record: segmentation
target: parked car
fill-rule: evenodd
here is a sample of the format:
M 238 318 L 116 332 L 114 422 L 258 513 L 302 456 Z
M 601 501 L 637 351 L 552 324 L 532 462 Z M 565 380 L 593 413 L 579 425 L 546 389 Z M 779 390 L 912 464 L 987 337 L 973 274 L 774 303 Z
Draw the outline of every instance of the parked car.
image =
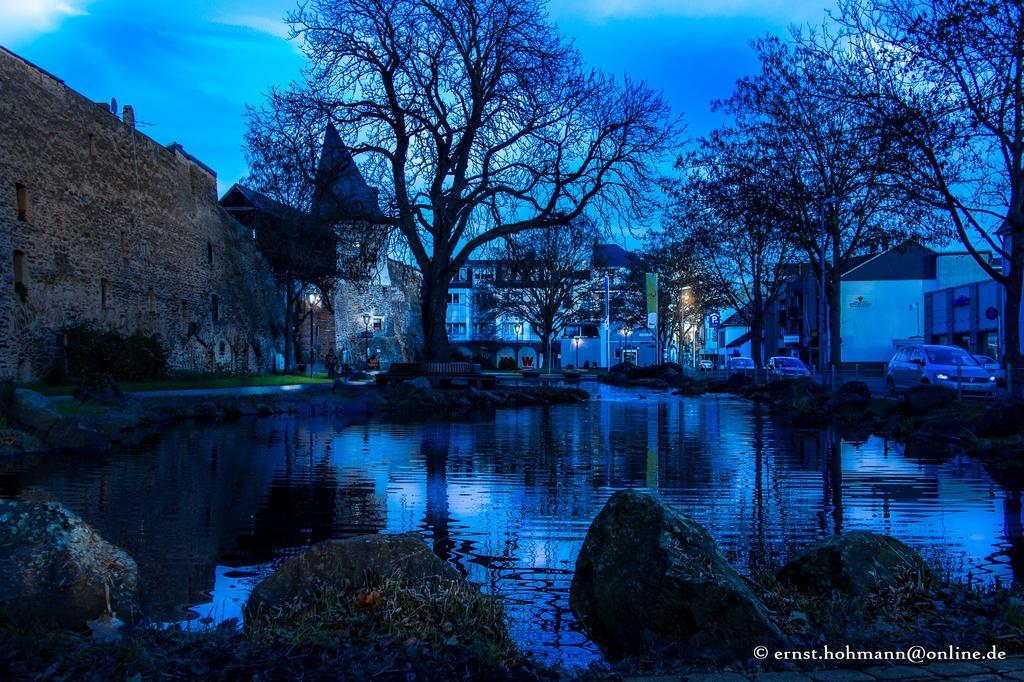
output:
M 996 377 L 997 385 L 1005 385 L 1005 369 L 999 365 L 999 363 L 991 357 L 987 356 L 974 355 L 975 358 L 991 375 Z
M 886 371 L 886 384 L 890 393 L 894 394 L 920 384 L 934 384 L 960 390 L 963 395 L 981 397 L 995 397 L 997 388 L 996 376 L 967 351 L 955 346 L 931 345 L 909 345 L 899 349 L 888 363 Z
M 714 362 L 706 359 L 699 362 L 699 368 L 702 370 L 710 370 L 714 369 Z
M 748 357 L 743 357 L 735 356 L 729 358 L 727 362 L 727 368 L 734 373 L 747 374 L 752 374 L 756 368 L 754 361 Z
M 786 356 L 776 356 L 770 358 L 767 365 L 768 374 L 777 378 L 794 378 L 810 376 L 810 372 L 804 363 L 798 358 Z

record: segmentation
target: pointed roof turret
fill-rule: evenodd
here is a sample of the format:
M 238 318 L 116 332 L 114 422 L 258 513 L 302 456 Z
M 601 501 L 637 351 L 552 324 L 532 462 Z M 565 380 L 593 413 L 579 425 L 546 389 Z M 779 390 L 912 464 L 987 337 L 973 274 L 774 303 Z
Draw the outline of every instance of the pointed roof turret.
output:
M 334 215 L 340 219 L 351 218 L 374 219 L 382 217 L 378 201 L 378 191 L 367 184 L 360 172 L 349 149 L 342 140 L 334 125 L 329 123 L 325 132 L 323 146 L 317 170 L 318 191 L 313 203 L 313 213 L 319 216 Z

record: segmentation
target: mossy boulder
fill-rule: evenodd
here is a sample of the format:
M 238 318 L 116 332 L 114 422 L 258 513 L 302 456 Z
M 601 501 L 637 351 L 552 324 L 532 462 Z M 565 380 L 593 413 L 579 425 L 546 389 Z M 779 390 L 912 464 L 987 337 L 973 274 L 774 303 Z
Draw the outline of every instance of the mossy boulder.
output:
M 16 422 L 35 433 L 44 436 L 62 419 L 60 414 L 47 397 L 27 389 L 19 388 L 14 390 L 11 399 L 11 415 Z
M 933 579 L 933 574 L 919 554 L 895 538 L 866 531 L 848 531 L 815 543 L 797 552 L 778 572 L 779 581 L 803 593 L 825 594 L 836 592 L 855 597 L 875 593 L 885 589 L 904 585 L 908 582 Z
M 843 383 L 835 390 L 827 405 L 830 411 L 847 414 L 864 412 L 870 406 L 872 398 L 870 389 L 865 382 L 856 380 Z
M 699 524 L 647 494 L 626 490 L 614 494 L 591 524 L 577 561 L 570 592 L 570 606 L 589 634 L 610 658 L 649 654 L 701 660 L 746 660 L 756 645 L 776 647 L 785 640 L 751 589 L 722 555 L 708 532 Z
M 246 622 L 251 623 L 265 617 L 275 617 L 283 612 L 295 610 L 316 601 L 326 587 L 339 590 L 351 587 L 362 588 L 384 580 L 421 580 L 433 577 L 460 579 L 452 567 L 435 555 L 422 537 L 415 533 L 368 535 L 324 542 L 314 545 L 301 554 L 284 562 L 272 575 L 258 584 L 251 593 L 245 607 Z
M 977 435 L 990 438 L 1001 438 L 1024 434 L 1024 400 L 1013 398 L 1007 398 L 996 402 L 989 407 L 981 418 L 976 431 Z
M 935 410 L 951 405 L 956 399 L 956 392 L 949 388 L 932 384 L 920 384 L 910 388 L 904 395 L 904 408 L 910 415 L 923 415 Z
M 0 610 L 2 617 L 17 623 L 33 622 L 54 623 L 67 629 L 86 630 L 86 622 L 104 614 L 109 606 L 123 620 L 134 611 L 139 580 L 136 563 L 129 555 L 109 543 L 77 516 L 59 504 L 48 502 L 27 502 L 0 499 Z

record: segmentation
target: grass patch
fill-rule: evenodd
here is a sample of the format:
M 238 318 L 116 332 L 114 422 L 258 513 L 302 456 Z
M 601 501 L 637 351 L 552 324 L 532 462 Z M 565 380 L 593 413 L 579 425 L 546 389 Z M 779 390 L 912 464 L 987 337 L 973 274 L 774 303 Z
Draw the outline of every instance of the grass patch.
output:
M 214 376 L 206 377 L 170 378 L 150 381 L 126 382 L 119 382 L 118 386 L 125 392 L 233 388 L 280 386 L 302 384 L 318 384 L 331 382 L 324 373 L 318 373 L 311 377 L 307 375 L 293 375 Z M 61 385 L 53 386 L 37 383 L 22 386 L 48 396 L 57 396 L 72 395 L 75 389 L 74 385 Z
M 328 590 L 242 632 L 229 623 L 203 631 L 159 630 L 138 626 L 117 643 L 100 645 L 83 635 L 27 624 L 0 625 L 0 679 L 36 678 L 101 680 L 122 679 L 213 679 L 217 680 L 324 679 L 450 680 L 455 679 L 555 679 L 555 674 L 524 657 L 510 639 L 500 603 L 465 582 L 440 579 L 405 583 L 393 580 L 367 589 Z
M 54 407 L 62 416 L 67 417 L 102 413 L 110 410 L 109 406 L 96 403 L 83 402 L 73 399 L 69 400 L 54 401 L 51 403 Z

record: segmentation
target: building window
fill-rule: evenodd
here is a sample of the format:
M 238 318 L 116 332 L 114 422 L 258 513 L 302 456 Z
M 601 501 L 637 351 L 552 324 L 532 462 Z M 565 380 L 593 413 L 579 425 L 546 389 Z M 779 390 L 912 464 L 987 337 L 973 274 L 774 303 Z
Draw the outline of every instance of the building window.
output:
M 222 339 L 219 344 L 219 352 L 221 356 L 225 355 L 226 351 L 226 345 L 225 343 Z
M 216 294 L 211 297 L 211 316 L 213 324 L 219 322 L 219 298 Z
M 188 325 L 190 322 L 190 311 L 188 302 L 183 300 L 181 303 L 181 317 L 183 325 Z
M 460 304 L 462 301 L 462 294 L 458 293 L 448 293 L 448 304 Z
M 213 263 L 213 251 L 214 251 L 212 243 L 208 241 L 207 246 L 207 263 L 211 266 Z
M 26 185 L 19 183 L 15 185 L 17 202 L 18 218 L 21 221 L 28 221 L 28 193 Z
M 381 332 L 383 328 L 383 317 L 377 317 L 372 320 L 371 329 L 375 332 Z
M 128 239 L 126 231 L 120 231 L 120 245 L 121 253 L 122 257 L 127 258 L 129 254 L 128 243 Z
M 16 294 L 23 300 L 27 297 L 26 271 L 26 258 L 24 252 L 15 250 L 13 253 L 14 284 Z
M 446 327 L 449 337 L 454 336 L 461 336 L 466 334 L 466 322 L 454 322 L 452 323 L 446 323 Z
M 111 288 L 109 280 L 101 279 L 101 305 L 102 309 L 109 309 L 111 302 Z
M 149 288 L 147 296 L 148 304 L 148 309 L 150 314 L 156 314 L 156 296 L 154 288 Z

